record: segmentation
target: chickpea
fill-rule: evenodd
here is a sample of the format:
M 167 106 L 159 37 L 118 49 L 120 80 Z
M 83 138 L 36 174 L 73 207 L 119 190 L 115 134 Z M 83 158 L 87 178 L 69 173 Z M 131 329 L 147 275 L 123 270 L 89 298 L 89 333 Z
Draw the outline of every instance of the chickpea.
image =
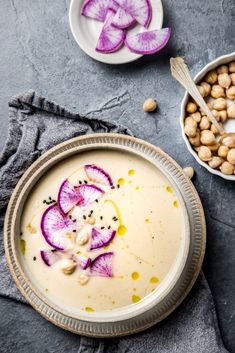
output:
M 209 145 L 214 145 L 216 141 L 215 136 L 212 131 L 208 130 L 203 130 L 201 133 L 201 139 L 200 137 L 201 144 L 206 145 L 206 146 Z
M 221 123 L 224 123 L 227 119 L 227 111 L 225 110 L 221 110 L 223 111 L 219 111 L 219 115 Z
M 186 111 L 189 113 L 195 113 L 197 110 L 197 106 L 196 104 L 192 102 L 188 102 L 186 107 Z
M 79 278 L 79 282 L 81 285 L 85 285 L 89 280 L 89 277 L 87 275 L 83 274 L 81 274 Z
M 197 85 L 198 90 L 202 97 L 205 97 L 205 89 L 201 86 L 199 86 Z
M 223 145 L 227 146 L 229 148 L 235 148 L 235 140 L 234 136 L 227 136 L 223 138 Z
M 219 147 L 218 152 L 218 156 L 224 158 L 226 158 L 228 153 L 229 149 L 227 146 L 223 146 L 223 145 Z
M 199 125 L 200 129 L 203 130 L 209 130 L 211 125 L 211 123 L 207 116 L 203 116 Z
M 189 140 L 192 145 L 196 147 L 199 147 L 201 143 L 200 142 L 200 134 L 199 129 L 196 133 L 197 134 L 193 137 L 190 137 Z
M 228 73 L 229 70 L 227 65 L 221 65 L 221 66 L 217 68 L 217 73 L 219 74 Z
M 199 110 L 202 116 L 205 116 L 207 114 L 202 110 L 204 109 L 199 108 Z M 213 107 L 211 103 L 207 103 L 208 108 L 209 108 L 211 111 Z
M 218 82 L 221 87 L 225 88 L 229 88 L 229 87 L 231 84 L 231 78 L 228 73 L 225 73 L 218 75 Z
M 207 147 L 213 152 L 217 152 L 219 148 L 220 144 L 219 146 L 219 143 L 216 142 L 212 145 L 208 145 Z
M 212 160 L 208 162 L 209 166 L 214 169 L 218 168 L 223 162 L 223 159 L 221 157 L 215 156 L 211 158 L 213 159 Z
M 223 88 L 219 85 L 213 85 L 212 88 L 211 92 L 211 96 L 214 98 L 218 98 L 225 97 L 225 93 Z
M 196 135 L 197 130 L 196 127 L 189 124 L 186 124 L 184 128 L 184 130 L 185 134 L 189 137 L 195 137 Z
M 201 116 L 200 112 L 196 112 L 190 115 L 190 117 L 191 117 L 196 121 L 194 122 L 199 123 L 201 120 Z
M 220 120 L 220 112 L 216 110 L 213 109 L 212 112 L 214 116 L 219 123 Z
M 194 169 L 191 167 L 185 167 L 183 170 L 186 175 L 187 175 L 189 179 L 192 179 L 194 175 Z
M 199 158 L 203 161 L 210 161 L 212 158 L 212 153 L 210 149 L 206 146 L 200 146 L 198 152 L 198 154 Z
M 229 72 L 234 73 L 235 73 L 235 61 L 231 62 L 229 64 Z
M 215 84 L 215 83 L 217 80 L 218 76 L 216 72 L 216 70 L 211 70 L 210 73 L 209 71 L 205 77 L 205 81 L 210 84 Z
M 62 260 L 61 261 L 61 270 L 64 274 L 68 275 L 72 274 L 75 270 L 77 265 L 76 264 L 73 260 L 68 259 L 64 259 Z
M 230 175 L 233 174 L 234 170 L 234 166 L 230 163 L 226 161 L 225 162 L 224 161 L 220 167 L 221 172 L 226 175 Z
M 217 128 L 216 128 L 214 124 L 211 124 L 211 128 L 210 128 L 213 133 L 214 134 L 218 134 L 219 132 Z
M 143 110 L 146 112 L 152 112 L 156 110 L 157 108 L 157 104 L 156 100 L 152 99 L 154 98 L 150 98 L 146 100 L 145 101 L 143 105 Z
M 227 98 L 232 99 L 230 100 L 235 100 L 235 86 L 232 86 L 226 90 L 226 94 Z
M 187 117 L 186 118 L 184 121 L 185 125 L 190 125 L 196 128 L 197 127 L 197 123 L 193 117 L 191 116 Z
M 215 99 L 213 102 L 213 109 L 221 111 L 219 110 L 223 110 L 227 108 L 227 103 L 225 99 L 223 98 L 217 98 L 219 99 Z
M 235 85 L 235 73 L 231 73 L 233 74 L 230 74 L 230 77 L 233 85 Z
M 235 118 L 235 103 L 233 103 L 227 110 L 228 118 Z
M 235 148 L 233 148 L 229 150 L 227 156 L 227 161 L 234 165 L 235 165 Z
M 211 91 L 211 87 L 209 83 L 205 82 L 201 82 L 200 85 L 200 86 L 204 88 L 205 96 L 205 97 L 209 95 Z

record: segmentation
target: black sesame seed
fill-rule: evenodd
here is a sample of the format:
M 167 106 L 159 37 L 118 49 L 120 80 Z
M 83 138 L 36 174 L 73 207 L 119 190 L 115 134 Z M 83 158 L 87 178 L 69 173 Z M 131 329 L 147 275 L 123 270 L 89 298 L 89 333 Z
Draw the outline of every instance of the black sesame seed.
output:
M 76 221 L 76 219 L 71 220 L 75 223 Z
M 93 210 L 92 211 L 91 209 L 90 214 L 93 214 Z
M 115 189 L 115 186 L 113 185 L 112 184 L 111 189 Z
M 103 216 L 100 216 L 100 220 L 104 219 L 103 218 Z
M 97 199 L 94 201 L 98 203 L 98 199 Z
M 73 231 L 75 234 L 76 230 L 76 229 L 74 229 Z
M 117 188 L 120 188 L 120 186 L 121 185 L 117 184 Z
M 56 203 L 56 200 L 52 200 L 53 203 Z
M 80 179 L 79 182 L 80 186 L 82 183 L 82 181 Z
M 108 228 L 109 229 L 112 227 L 109 225 Z
M 49 196 L 49 200 L 52 200 L 51 196 L 50 198 Z
M 70 220 L 72 217 L 70 214 L 69 216 Z
M 43 203 L 46 203 L 46 200 L 43 200 Z
M 86 216 L 84 215 L 83 214 L 83 219 L 86 220 Z
M 33 259 L 33 261 L 36 261 L 36 256 L 34 256 Z
M 53 253 L 57 251 L 56 249 L 53 249 L 51 250 Z
M 90 219 L 91 215 L 91 214 L 89 214 L 88 216 Z
M 23 234 L 23 232 L 20 232 L 20 236 L 24 235 Z
M 102 226 L 101 229 L 105 229 L 106 228 Z
M 84 182 L 86 185 L 88 183 L 85 179 Z

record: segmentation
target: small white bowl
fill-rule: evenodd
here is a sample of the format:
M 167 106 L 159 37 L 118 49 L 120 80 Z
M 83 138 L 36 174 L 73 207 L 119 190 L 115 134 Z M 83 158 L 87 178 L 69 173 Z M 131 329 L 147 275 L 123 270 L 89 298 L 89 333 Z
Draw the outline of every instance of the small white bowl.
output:
M 125 46 L 124 46 L 116 52 L 107 54 L 100 53 L 95 50 L 98 38 L 103 25 L 103 23 L 85 17 L 80 14 L 82 5 L 84 2 L 84 0 L 71 0 L 69 12 L 69 17 L 70 27 L 75 40 L 81 49 L 88 55 L 94 59 L 101 62 L 109 64 L 122 64 L 131 62 L 138 59 L 143 56 L 132 52 Z M 148 30 L 158 29 L 162 29 L 163 17 L 163 11 L 162 4 L 161 0 L 150 0 L 152 8 L 152 19 Z M 128 33 L 137 33 L 146 29 L 137 24 L 132 28 L 128 30 Z
M 199 159 L 198 155 L 193 148 L 184 132 L 184 120 L 186 115 L 185 112 L 186 105 L 189 99 L 189 95 L 186 91 L 181 106 L 181 113 L 180 122 L 182 131 L 182 135 L 188 149 L 191 154 L 192 154 L 199 164 L 206 168 L 210 173 L 217 175 L 225 179 L 235 181 L 235 175 L 226 175 L 219 171 L 212 168 L 206 163 Z M 202 80 L 202 79 L 208 72 L 217 67 L 223 64 L 225 64 L 235 60 L 235 52 L 219 57 L 205 66 L 195 77 L 194 80 L 197 83 Z M 225 131 L 230 132 L 235 132 L 235 119 L 229 119 L 224 125 Z

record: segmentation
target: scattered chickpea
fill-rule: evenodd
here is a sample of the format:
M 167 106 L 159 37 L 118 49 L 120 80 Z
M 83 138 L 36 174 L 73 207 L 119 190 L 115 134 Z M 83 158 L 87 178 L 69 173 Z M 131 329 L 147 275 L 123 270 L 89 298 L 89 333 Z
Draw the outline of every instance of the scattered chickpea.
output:
M 191 116 L 187 117 L 186 116 L 184 123 L 186 125 L 190 125 L 196 128 L 197 127 L 197 123 L 193 117 Z
M 228 118 L 235 118 L 235 103 L 233 103 L 227 110 Z
M 96 221 L 95 217 L 89 217 L 87 221 L 88 224 L 93 225 L 97 222 Z
M 194 175 L 194 169 L 191 167 L 185 167 L 183 170 L 186 175 L 187 175 L 189 179 L 192 179 Z
M 235 73 L 235 61 L 231 62 L 229 64 L 229 72 L 234 73 Z
M 205 95 L 205 89 L 201 86 L 197 86 L 198 90 L 202 97 L 206 96 Z
M 190 117 L 191 117 L 196 121 L 194 122 L 199 123 L 201 120 L 201 116 L 200 112 L 196 112 L 190 115 Z
M 146 112 L 152 112 L 156 110 L 157 108 L 157 103 L 155 99 L 151 98 L 150 98 L 146 100 L 145 101 L 143 105 L 143 110 Z
M 64 274 L 68 275 L 72 274 L 75 270 L 77 265 L 76 264 L 73 260 L 68 259 L 64 259 L 62 260 L 61 261 L 61 270 Z
M 184 128 L 184 130 L 185 134 L 189 137 L 195 137 L 196 135 L 197 130 L 195 126 L 188 124 L 186 124 Z
M 209 166 L 214 169 L 218 168 L 223 162 L 223 159 L 221 157 L 215 156 L 214 156 L 211 161 L 208 162 Z
M 235 100 L 235 86 L 232 86 L 226 90 L 226 94 L 227 98 L 232 99 L 230 100 Z
M 207 146 L 208 145 L 214 145 L 216 141 L 215 136 L 212 131 L 208 130 L 204 130 L 201 132 L 201 136 L 200 140 L 202 144 Z
M 220 167 L 221 172 L 226 175 L 230 175 L 233 174 L 234 170 L 234 166 L 230 163 L 226 161 L 225 162 L 224 161 Z
M 209 71 L 205 77 L 205 81 L 210 84 L 214 84 L 217 80 L 217 76 L 218 78 L 216 71 L 217 70 L 211 70 L 210 73 Z
M 79 283 L 82 285 L 88 284 L 86 283 L 89 281 L 89 277 L 87 275 L 83 274 L 81 274 L 79 278 Z
M 205 116 L 206 114 L 203 110 L 203 108 L 202 110 L 199 106 L 199 110 L 202 116 Z M 209 108 L 211 111 L 213 107 L 211 103 L 207 103 L 208 108 Z
M 226 158 L 228 153 L 229 149 L 227 146 L 223 146 L 223 145 L 219 147 L 218 152 L 218 156 L 224 158 Z
M 221 123 L 224 123 L 227 119 L 227 111 L 225 110 L 221 110 L 223 111 L 219 111 L 219 115 Z
M 232 136 L 227 136 L 223 138 L 223 145 L 227 146 L 229 148 L 235 148 L 235 138 Z
M 214 100 L 213 103 L 213 109 L 221 111 L 219 110 L 223 110 L 227 108 L 227 103 L 225 99 L 226 98 L 218 98 Z
M 189 113 L 195 113 L 197 110 L 197 105 L 195 103 L 191 102 L 189 102 L 188 104 L 187 102 L 186 111 Z
M 220 120 L 220 112 L 216 110 L 213 109 L 212 112 L 214 116 L 219 123 Z
M 198 152 L 198 154 L 199 158 L 203 161 L 210 161 L 212 158 L 212 153 L 210 149 L 206 146 L 200 146 Z
M 80 246 L 87 244 L 87 243 L 89 239 L 89 234 L 87 234 L 89 233 L 85 234 L 79 237 L 77 241 L 79 245 L 82 245 Z
M 212 88 L 211 92 L 211 96 L 214 98 L 220 98 L 225 97 L 225 95 L 224 88 L 219 85 L 213 85 Z
M 234 86 L 235 84 L 235 73 L 231 73 L 233 74 L 230 74 L 231 81 Z
M 235 165 L 235 148 L 233 148 L 229 150 L 227 156 L 227 161 L 234 165 Z
M 204 88 L 205 96 L 205 97 L 209 95 L 211 91 L 211 87 L 209 83 L 205 82 L 201 82 L 200 85 L 200 86 Z
M 214 134 L 218 134 L 218 131 L 214 124 L 213 125 L 212 123 L 210 128 L 213 133 Z
M 210 152 L 217 152 L 220 145 L 218 144 L 220 143 L 215 142 L 217 143 L 212 144 L 214 145 L 210 145 L 206 146 L 212 151 Z
M 203 130 L 208 130 L 210 127 L 211 123 L 207 116 L 203 116 L 199 125 L 200 129 Z
M 218 82 L 221 87 L 225 88 L 229 88 L 229 87 L 231 84 L 231 78 L 228 73 L 225 73 L 218 75 Z
M 217 68 L 217 73 L 219 74 L 228 73 L 229 70 L 227 65 L 221 65 L 221 66 Z
M 200 133 L 201 132 L 197 131 L 195 136 L 194 137 L 190 137 L 189 140 L 192 145 L 196 147 L 199 147 L 201 143 L 200 142 Z

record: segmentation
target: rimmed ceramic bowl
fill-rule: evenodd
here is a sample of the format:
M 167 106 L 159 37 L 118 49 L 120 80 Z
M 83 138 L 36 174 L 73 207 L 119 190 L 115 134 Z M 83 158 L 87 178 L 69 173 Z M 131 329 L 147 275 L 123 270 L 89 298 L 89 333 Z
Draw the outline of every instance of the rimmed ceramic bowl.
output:
M 4 229 L 5 250 L 10 270 L 18 288 L 30 304 L 43 316 L 48 320 L 63 328 L 83 335 L 99 337 L 111 337 L 127 335 L 141 331 L 164 319 L 168 315 L 181 303 L 192 287 L 199 273 L 205 252 L 206 230 L 204 214 L 199 197 L 193 185 L 176 162 L 160 149 L 142 140 L 133 137 L 117 134 L 101 133 L 78 137 L 67 141 L 53 148 L 43 155 L 27 170 L 18 183 L 13 193 L 6 213 Z M 41 177 L 58 163 L 70 157 L 86 151 L 95 151 L 102 150 L 118 151 L 133 154 L 150 163 L 166 177 L 176 193 L 183 212 L 185 223 L 185 230 L 181 247 L 175 264 L 158 290 L 148 295 L 137 304 L 90 315 L 84 312 L 80 312 L 56 303 L 44 294 L 37 286 L 36 280 L 31 281 L 22 263 L 19 246 L 19 241 L 21 217 L 24 205 L 30 192 Z
M 94 59 L 101 62 L 109 64 L 123 64 L 131 62 L 137 60 L 143 56 L 132 52 L 125 46 L 115 52 L 106 54 L 98 52 L 95 50 L 98 38 L 102 28 L 103 23 L 85 17 L 80 14 L 81 10 L 84 0 L 71 0 L 69 12 L 69 20 L 71 31 L 75 40 L 81 49 L 88 55 Z M 162 29 L 163 17 L 163 9 L 161 0 L 150 0 L 152 8 L 152 19 L 148 30 L 158 29 Z M 137 24 L 132 28 L 128 29 L 128 33 L 135 34 L 146 29 Z
M 189 99 L 189 95 L 186 91 L 181 105 L 181 112 L 180 121 L 182 132 L 182 136 L 190 153 L 193 155 L 197 162 L 205 168 L 211 173 L 219 176 L 227 180 L 235 181 L 235 175 L 226 175 L 222 173 L 218 170 L 211 168 L 207 163 L 202 161 L 198 156 L 198 155 L 191 145 L 184 131 L 184 122 L 186 115 L 185 109 Z M 221 65 L 226 64 L 230 62 L 235 60 L 235 52 L 227 55 L 221 56 L 209 63 L 196 75 L 194 79 L 195 83 L 200 82 L 207 73 L 213 69 L 214 69 Z M 235 132 L 235 119 L 228 119 L 224 125 L 225 131 L 230 132 Z

